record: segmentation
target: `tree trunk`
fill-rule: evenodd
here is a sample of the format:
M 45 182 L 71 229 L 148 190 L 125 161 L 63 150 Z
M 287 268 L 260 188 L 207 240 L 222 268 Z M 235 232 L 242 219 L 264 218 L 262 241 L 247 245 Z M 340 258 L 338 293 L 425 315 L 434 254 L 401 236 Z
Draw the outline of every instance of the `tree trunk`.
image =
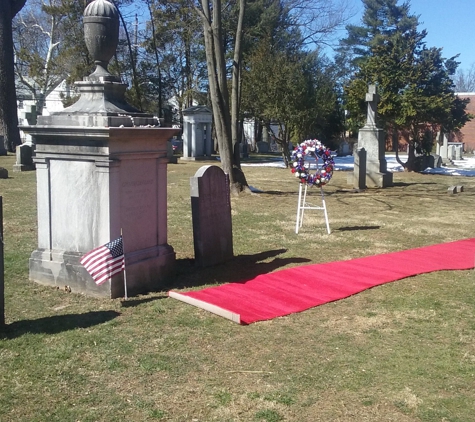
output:
M 409 144 L 408 142 L 408 157 L 407 161 L 405 165 L 405 169 L 410 172 L 414 171 L 415 169 L 415 158 L 416 160 L 415 151 L 415 147 L 414 142 L 410 142 Z
M 14 57 L 12 27 L 12 20 L 24 5 L 26 0 L 0 0 L 0 100 L 0 124 L 5 140 L 5 147 L 9 152 L 14 152 L 16 146 L 21 144 L 20 136 L 18 126 L 17 101 L 15 88 L 14 65 Z
M 243 25 L 246 2 L 246 0 L 239 0 L 239 14 L 235 40 L 232 73 L 232 84 L 231 107 L 231 118 L 232 140 L 234 153 L 234 164 L 240 169 L 240 162 L 239 145 L 241 140 L 239 137 L 239 109 L 241 93 L 240 86 L 241 88 L 241 54 L 243 30 Z
M 147 5 L 150 17 L 150 21 L 152 33 L 152 46 L 154 51 L 158 78 L 158 117 L 161 118 L 163 117 L 162 98 L 162 77 L 160 67 L 160 63 L 157 45 L 156 44 L 156 34 L 153 15 L 151 7 L 150 0 L 146 0 L 146 5 Z
M 392 134 L 392 140 L 393 150 L 395 153 L 396 160 L 399 164 L 405 168 L 406 168 L 407 163 L 403 163 L 399 155 L 399 132 L 395 129 L 393 129 Z
M 221 0 L 213 0 L 211 9 L 210 0 L 201 0 L 202 10 L 197 10 L 202 19 L 210 93 L 210 98 L 212 105 L 214 122 L 218 144 L 222 167 L 224 172 L 229 175 L 230 187 L 232 193 L 237 194 L 247 185 L 244 174 L 235 160 L 235 149 L 233 144 L 231 120 L 231 109 L 229 101 L 229 94 L 227 82 L 225 56 L 222 33 Z

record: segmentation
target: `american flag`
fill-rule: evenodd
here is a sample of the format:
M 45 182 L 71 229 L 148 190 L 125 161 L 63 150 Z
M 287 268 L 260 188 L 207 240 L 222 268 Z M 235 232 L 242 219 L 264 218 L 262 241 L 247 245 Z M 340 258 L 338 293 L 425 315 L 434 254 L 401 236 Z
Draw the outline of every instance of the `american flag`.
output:
M 110 279 L 113 275 L 117 274 L 124 270 L 125 265 L 122 236 L 119 238 L 93 250 L 83 256 L 80 261 L 92 277 L 96 284 L 99 285 Z

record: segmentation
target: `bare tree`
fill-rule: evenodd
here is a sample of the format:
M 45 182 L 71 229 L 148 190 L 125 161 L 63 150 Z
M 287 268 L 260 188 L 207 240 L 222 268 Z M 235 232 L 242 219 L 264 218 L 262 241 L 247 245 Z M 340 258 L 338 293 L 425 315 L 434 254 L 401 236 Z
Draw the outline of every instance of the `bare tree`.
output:
M 283 0 L 284 7 L 288 9 L 290 18 L 289 23 L 293 26 L 298 29 L 302 36 L 302 42 L 305 44 L 313 44 L 318 45 L 330 43 L 332 37 L 338 29 L 342 27 L 351 17 L 355 15 L 355 11 L 349 0 Z
M 25 4 L 26 0 L 0 0 L 0 98 L 0 127 L 5 137 L 5 146 L 8 151 L 13 152 L 16 146 L 21 143 L 18 127 L 18 121 L 14 72 L 14 57 L 12 27 L 12 20 Z
M 457 70 L 457 71 L 453 79 L 455 86 L 455 92 L 475 92 L 475 63 L 473 63 L 469 69 L 465 71 L 461 69 Z
M 36 111 L 40 116 L 43 112 L 46 98 L 67 75 L 57 70 L 54 62 L 60 43 L 59 24 L 64 15 L 57 12 L 57 8 L 62 4 L 57 0 L 40 1 L 35 0 L 26 7 L 16 18 L 14 24 L 14 45 L 16 58 L 15 65 L 15 72 L 20 82 L 31 94 L 36 106 Z

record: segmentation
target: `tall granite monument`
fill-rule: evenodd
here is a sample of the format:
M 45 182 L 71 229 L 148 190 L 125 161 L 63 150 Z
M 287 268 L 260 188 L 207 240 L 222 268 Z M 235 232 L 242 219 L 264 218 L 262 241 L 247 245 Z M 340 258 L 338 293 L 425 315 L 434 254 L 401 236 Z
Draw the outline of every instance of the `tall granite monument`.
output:
M 96 65 L 94 73 L 76 83 L 81 97 L 74 105 L 50 116 L 39 116 L 37 126 L 26 126 L 21 128 L 33 137 L 36 148 L 38 224 L 38 246 L 29 259 L 29 278 L 38 283 L 61 287 L 68 286 L 73 291 L 95 296 L 116 298 L 124 294 L 124 273 L 118 274 L 106 283 L 97 286 L 79 261 L 83 254 L 123 235 L 127 289 L 129 295 L 159 290 L 164 281 L 174 270 L 175 260 L 174 250 L 167 242 L 167 140 L 177 133 L 177 129 L 161 128 L 156 118 L 140 112 L 125 102 L 124 95 L 127 86 L 108 72 L 108 62 L 114 54 L 118 43 L 119 17 L 116 7 L 108 0 L 95 0 L 86 7 L 84 14 L 85 41 Z
M 357 149 L 360 150 L 364 148 L 366 152 L 366 187 L 379 187 L 383 188 L 393 186 L 393 174 L 387 171 L 387 163 L 385 157 L 385 131 L 378 127 L 377 118 L 377 107 L 379 99 L 376 85 L 369 85 L 366 96 L 367 106 L 367 120 L 365 126 L 359 130 Z M 355 174 L 354 181 L 358 180 L 359 176 Z

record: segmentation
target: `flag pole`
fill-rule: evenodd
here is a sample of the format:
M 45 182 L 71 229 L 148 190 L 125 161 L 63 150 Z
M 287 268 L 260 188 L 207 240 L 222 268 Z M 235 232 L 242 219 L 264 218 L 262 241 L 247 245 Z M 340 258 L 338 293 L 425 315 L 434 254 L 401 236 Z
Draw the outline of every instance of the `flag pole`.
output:
M 125 253 L 123 249 L 124 257 L 124 294 L 124 299 L 126 300 L 128 299 L 127 288 L 126 270 L 125 261 Z M 124 243 L 122 229 L 121 227 L 122 246 L 124 250 Z

